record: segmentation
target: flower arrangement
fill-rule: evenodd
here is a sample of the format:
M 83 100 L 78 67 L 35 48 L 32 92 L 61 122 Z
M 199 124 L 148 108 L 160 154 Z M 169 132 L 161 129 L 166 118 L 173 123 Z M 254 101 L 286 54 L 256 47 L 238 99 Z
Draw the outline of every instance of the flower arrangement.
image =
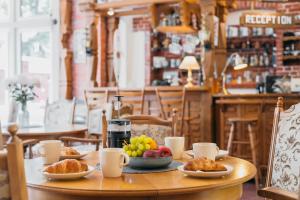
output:
M 20 75 L 12 78 L 6 79 L 5 84 L 10 94 L 11 98 L 13 98 L 16 102 L 20 104 L 23 111 L 26 110 L 28 100 L 29 101 L 33 101 L 37 96 L 35 92 L 34 91 L 34 87 L 40 87 L 40 83 L 39 80 L 23 75 Z

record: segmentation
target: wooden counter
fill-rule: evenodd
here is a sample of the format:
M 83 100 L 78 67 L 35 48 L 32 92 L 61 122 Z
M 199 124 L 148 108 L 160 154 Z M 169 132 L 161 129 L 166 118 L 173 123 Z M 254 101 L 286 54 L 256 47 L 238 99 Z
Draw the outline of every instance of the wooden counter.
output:
M 188 131 L 190 134 L 190 143 L 199 142 L 208 142 L 212 141 L 211 123 L 212 103 L 212 97 L 208 88 L 204 87 L 197 87 L 193 88 L 186 89 L 186 101 L 184 117 L 189 118 L 200 115 L 200 117 L 192 121 L 188 127 L 185 123 L 183 128 L 185 135 Z M 144 109 L 143 113 L 155 116 L 160 116 L 160 106 L 156 94 L 156 87 L 145 87 L 144 90 Z M 108 94 L 108 101 L 111 102 L 113 97 L 117 93 L 118 89 L 110 87 L 111 88 L 100 87 L 102 88 L 95 88 L 92 90 L 103 91 L 107 90 Z M 171 87 L 161 86 L 158 88 L 166 89 L 170 90 L 183 89 L 183 87 Z M 133 89 L 136 90 L 142 90 L 140 89 Z
M 273 124 L 273 118 L 275 106 L 276 106 L 277 98 L 281 96 L 284 97 L 285 103 L 285 109 L 289 108 L 291 105 L 296 104 L 300 102 L 300 94 L 250 94 L 248 95 L 216 95 L 213 97 L 214 103 L 214 120 L 212 121 L 214 134 L 216 138 L 217 143 L 219 144 L 221 149 L 225 149 L 227 146 L 228 137 L 230 126 L 227 121 L 229 117 L 258 117 L 259 120 L 257 124 L 253 127 L 256 134 L 257 144 L 257 148 L 258 162 L 259 166 L 265 166 L 268 164 L 268 160 L 271 138 Z M 245 125 L 238 125 L 236 129 L 239 139 L 243 140 L 243 139 L 247 140 L 246 136 L 247 130 Z M 233 149 L 234 153 L 238 153 L 243 155 L 250 155 L 250 147 L 244 145 Z

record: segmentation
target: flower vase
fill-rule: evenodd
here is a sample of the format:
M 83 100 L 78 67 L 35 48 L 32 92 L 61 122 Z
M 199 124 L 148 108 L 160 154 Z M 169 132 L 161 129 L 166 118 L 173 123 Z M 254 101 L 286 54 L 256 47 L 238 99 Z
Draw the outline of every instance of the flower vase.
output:
M 29 127 L 29 113 L 27 109 L 27 104 L 25 103 L 26 104 L 21 104 L 21 108 L 18 115 L 18 123 L 21 128 L 24 128 Z

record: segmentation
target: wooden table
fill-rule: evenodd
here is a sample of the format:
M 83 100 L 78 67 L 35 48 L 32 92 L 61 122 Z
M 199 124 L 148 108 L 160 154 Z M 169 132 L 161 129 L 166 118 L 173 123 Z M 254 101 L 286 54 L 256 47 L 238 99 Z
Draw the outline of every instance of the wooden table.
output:
M 88 128 L 84 125 L 77 125 L 73 124 L 75 125 L 66 125 L 62 127 L 56 126 L 58 127 L 42 127 L 44 126 L 39 127 L 25 128 L 21 128 L 19 129 L 17 134 L 19 138 L 23 140 L 30 139 L 46 140 L 49 139 L 57 139 L 62 136 L 84 137 L 85 134 Z M 7 132 L 4 128 L 3 133 L 4 141 L 5 141 L 9 138 L 9 134 Z
M 176 200 L 185 199 L 193 200 L 195 199 L 200 200 L 204 199 L 209 200 L 229 200 L 239 199 L 242 194 L 242 184 L 255 176 L 256 168 L 252 164 L 247 161 L 231 157 L 229 157 L 224 160 L 219 162 L 232 165 L 235 171 L 229 176 L 216 179 L 204 179 L 187 177 L 177 170 L 169 172 L 144 174 L 124 174 L 118 178 L 103 178 L 100 171 L 96 171 L 85 178 L 72 181 L 47 181 L 41 173 L 42 167 L 42 163 L 41 158 L 34 159 L 25 161 L 25 165 L 27 181 L 30 199 L 35 200 L 41 199 L 46 200 L 74 200 L 93 199 L 91 200 L 108 199 L 168 199 Z M 99 152 L 92 152 L 85 159 L 88 164 L 94 166 L 99 162 Z

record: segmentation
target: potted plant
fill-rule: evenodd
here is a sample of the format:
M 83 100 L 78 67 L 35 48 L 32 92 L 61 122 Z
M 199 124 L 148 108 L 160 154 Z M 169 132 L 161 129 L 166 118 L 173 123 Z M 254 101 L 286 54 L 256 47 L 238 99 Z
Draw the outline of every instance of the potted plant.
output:
M 15 77 L 7 79 L 6 80 L 5 85 L 9 92 L 11 98 L 19 105 L 18 122 L 21 128 L 22 127 L 28 127 L 29 125 L 29 113 L 27 107 L 29 101 L 33 101 L 37 96 L 34 90 L 36 86 L 37 87 L 40 87 L 40 83 L 39 80 L 38 80 L 24 75 L 20 75 Z

